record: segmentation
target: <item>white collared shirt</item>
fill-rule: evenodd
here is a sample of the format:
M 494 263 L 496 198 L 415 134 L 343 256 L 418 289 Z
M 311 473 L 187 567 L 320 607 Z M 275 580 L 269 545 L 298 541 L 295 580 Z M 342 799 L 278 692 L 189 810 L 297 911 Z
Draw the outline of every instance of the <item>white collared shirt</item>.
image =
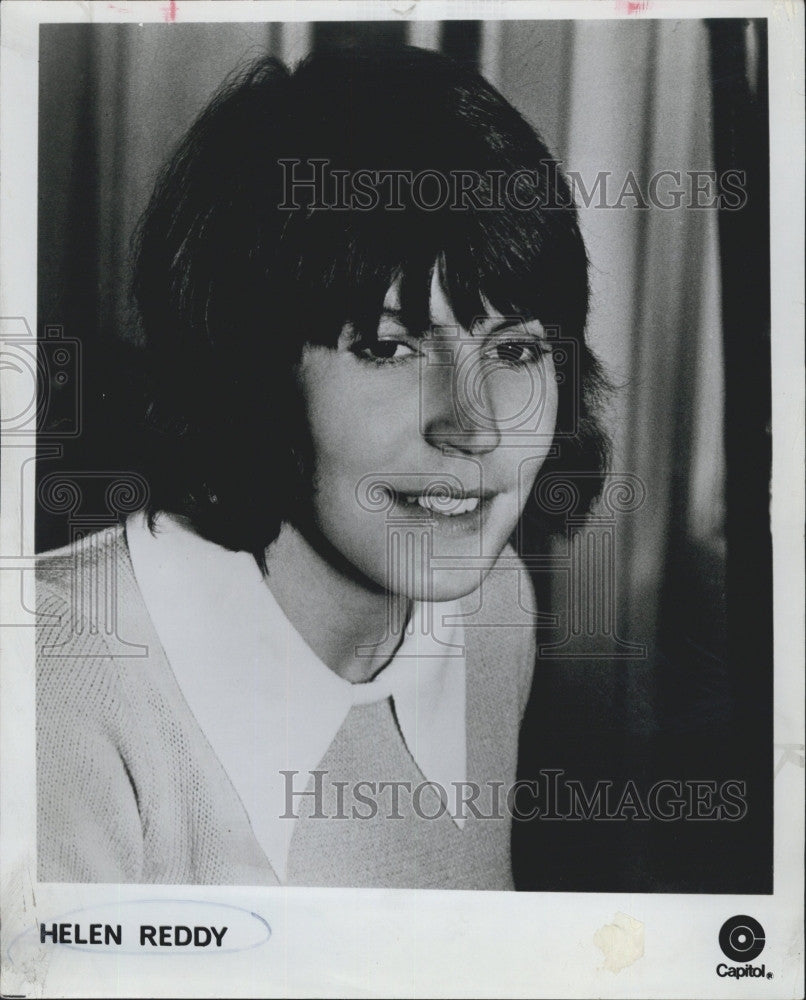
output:
M 245 807 L 255 835 L 281 883 L 285 881 L 289 847 L 296 822 L 285 818 L 287 781 L 282 771 L 296 771 L 302 784 L 321 761 L 352 707 L 391 698 L 405 744 L 423 776 L 446 790 L 448 811 L 460 829 L 464 823 L 457 807 L 457 784 L 466 780 L 465 655 L 460 601 L 432 604 L 416 602 L 400 648 L 386 667 L 369 682 L 354 685 L 338 676 L 319 659 L 281 610 L 251 554 L 230 551 L 202 538 L 169 515 L 160 515 L 153 535 L 142 512 L 127 519 L 126 536 L 137 583 L 180 690 Z

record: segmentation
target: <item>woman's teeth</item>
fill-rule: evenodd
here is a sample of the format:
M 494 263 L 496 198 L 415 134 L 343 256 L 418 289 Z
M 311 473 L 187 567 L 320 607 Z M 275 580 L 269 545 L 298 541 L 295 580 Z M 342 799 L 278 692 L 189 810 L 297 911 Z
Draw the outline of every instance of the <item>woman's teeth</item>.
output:
M 455 516 L 475 511 L 479 503 L 479 497 L 470 497 L 463 499 L 448 497 L 428 496 L 422 495 L 404 495 L 404 499 L 407 504 L 417 504 L 427 510 L 445 516 Z

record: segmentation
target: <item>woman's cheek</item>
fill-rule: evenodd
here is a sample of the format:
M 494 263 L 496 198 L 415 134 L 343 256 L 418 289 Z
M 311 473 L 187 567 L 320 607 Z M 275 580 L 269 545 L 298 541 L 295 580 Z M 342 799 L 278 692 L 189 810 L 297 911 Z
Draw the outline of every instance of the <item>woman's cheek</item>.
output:
M 361 361 L 351 354 L 320 347 L 307 347 L 303 355 L 300 376 L 317 466 L 321 475 L 327 466 L 337 465 L 342 472 L 374 465 L 380 473 L 393 462 L 406 445 L 400 440 L 417 429 L 417 382 L 411 371 L 403 372 L 393 368 L 376 367 Z

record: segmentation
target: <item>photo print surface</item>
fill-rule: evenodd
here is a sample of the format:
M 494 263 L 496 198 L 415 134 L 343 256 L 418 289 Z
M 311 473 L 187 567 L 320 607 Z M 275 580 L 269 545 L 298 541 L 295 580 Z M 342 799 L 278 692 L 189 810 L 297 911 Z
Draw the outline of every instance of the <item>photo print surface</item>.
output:
M 45 25 L 41 26 L 38 340 L 49 372 L 37 467 L 36 540 L 40 561 L 40 862 L 44 881 L 270 882 L 588 891 L 765 892 L 771 891 L 771 548 L 766 502 L 770 471 L 770 408 L 766 26 L 764 21 L 421 22 L 413 39 L 398 22 L 176 25 L 169 39 L 160 25 Z
M 769 1000 L 802 995 L 803 715 L 803 150 L 803 9 L 760 2 L 473 4 L 131 2 L 81 5 L 5 2 L 0 59 L 0 642 L 0 993 L 11 996 L 733 996 L 738 981 Z

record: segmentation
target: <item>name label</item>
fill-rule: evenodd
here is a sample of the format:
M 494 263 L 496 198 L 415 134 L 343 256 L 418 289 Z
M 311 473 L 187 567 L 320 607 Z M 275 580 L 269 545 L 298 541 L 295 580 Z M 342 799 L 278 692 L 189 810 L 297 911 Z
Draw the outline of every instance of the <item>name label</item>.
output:
M 196 948 L 221 947 L 229 927 L 212 925 L 140 924 L 138 932 L 138 943 L 140 947 L 186 947 L 191 946 Z M 40 923 L 40 942 L 70 945 L 123 945 L 123 926 L 119 924 L 92 923 L 85 925 L 78 923 Z

